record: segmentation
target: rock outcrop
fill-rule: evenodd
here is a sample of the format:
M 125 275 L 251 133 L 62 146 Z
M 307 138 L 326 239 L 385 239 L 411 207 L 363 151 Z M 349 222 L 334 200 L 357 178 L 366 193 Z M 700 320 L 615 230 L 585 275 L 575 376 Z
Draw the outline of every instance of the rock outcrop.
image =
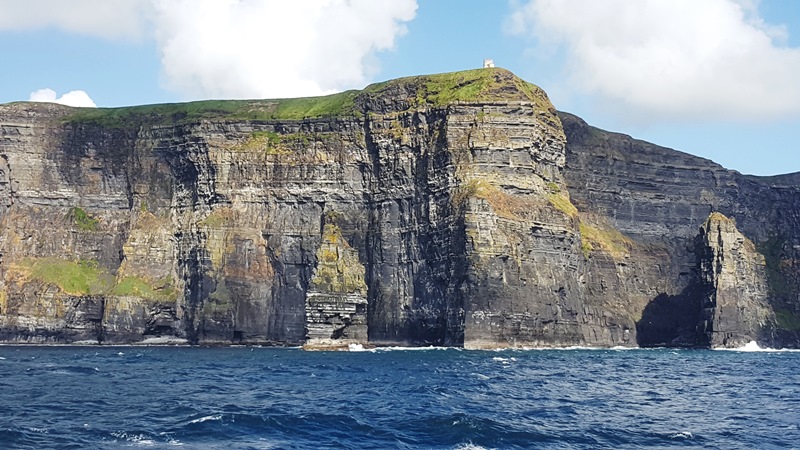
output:
M 0 105 L 0 339 L 4 342 L 77 343 L 187 342 L 197 344 L 247 344 L 304 345 L 308 348 L 343 348 L 349 345 L 447 345 L 481 348 L 533 346 L 736 345 L 751 337 L 767 344 L 795 346 L 800 342 L 800 188 L 792 176 L 759 179 L 728 171 L 708 161 L 591 128 L 576 117 L 556 112 L 543 91 L 500 68 L 401 79 L 317 99 L 203 102 L 110 109 L 75 109 L 56 105 L 21 103 Z M 697 240 L 713 234 L 706 219 L 714 210 L 735 218 L 740 231 L 724 229 L 722 244 Z
M 754 244 L 737 230 L 734 221 L 719 213 L 712 213 L 702 227 L 698 238 L 699 274 L 704 293 L 701 306 L 702 314 L 701 332 L 705 334 L 708 344 L 712 347 L 738 348 L 752 341 L 770 342 L 768 333 L 775 323 L 774 313 L 768 302 L 769 295 L 764 258 L 756 249 Z

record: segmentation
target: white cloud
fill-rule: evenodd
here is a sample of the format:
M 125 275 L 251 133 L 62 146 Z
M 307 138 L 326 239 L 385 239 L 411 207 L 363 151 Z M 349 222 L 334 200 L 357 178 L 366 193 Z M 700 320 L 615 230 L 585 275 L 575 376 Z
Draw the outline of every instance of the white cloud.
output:
M 56 103 L 69 106 L 78 107 L 96 107 L 96 105 L 86 92 L 81 90 L 70 91 L 58 98 L 56 91 L 49 88 L 45 88 L 32 92 L 30 95 L 29 101 L 34 102 L 43 102 Z
M 0 0 L 0 30 L 27 30 L 52 27 L 71 32 L 109 38 L 131 38 L 152 31 L 161 57 L 163 85 L 188 99 L 207 98 L 261 98 L 317 95 L 345 89 L 363 87 L 377 71 L 377 52 L 393 49 L 397 39 L 407 31 L 405 24 L 416 16 L 417 0 L 69 0 Z
M 140 0 L 46 0 L 0 0 L 0 30 L 12 30 L 19 31 L 52 27 L 75 33 L 108 38 L 139 38 L 144 30 L 150 3 Z
M 413 19 L 417 8 L 416 0 L 314 0 L 294 1 L 218 0 L 156 1 L 155 16 L 156 34 L 161 53 L 165 86 L 191 98 L 204 97 L 246 98 L 315 95 L 337 90 L 363 86 L 375 71 L 374 60 L 376 51 L 392 49 L 397 38 L 407 32 L 404 23 Z
M 596 96 L 597 102 L 611 105 L 610 110 L 629 120 L 644 122 L 666 119 L 679 120 L 704 118 L 750 120 L 800 114 L 800 48 L 785 47 L 786 27 L 769 25 L 758 14 L 756 0 L 603 0 L 531 0 L 524 4 L 516 3 L 507 25 L 509 32 L 536 37 L 543 48 L 554 45 L 564 49 L 567 59 L 566 78 L 573 87 Z

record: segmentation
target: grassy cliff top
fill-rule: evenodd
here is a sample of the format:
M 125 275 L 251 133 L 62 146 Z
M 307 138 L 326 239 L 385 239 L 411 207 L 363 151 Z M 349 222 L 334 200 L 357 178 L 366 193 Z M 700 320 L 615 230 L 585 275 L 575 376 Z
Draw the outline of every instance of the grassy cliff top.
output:
M 409 109 L 426 108 L 441 108 L 456 102 L 531 101 L 540 109 L 553 109 L 545 93 L 538 87 L 522 80 L 509 71 L 501 68 L 488 68 L 430 75 L 414 76 L 373 84 L 362 90 L 352 90 L 326 96 L 301 98 L 257 100 L 211 100 L 181 103 L 148 105 L 116 108 L 69 108 L 70 112 L 61 117 L 65 123 L 82 124 L 94 124 L 115 128 L 133 128 L 144 124 L 165 125 L 195 122 L 201 120 L 300 120 L 310 118 L 343 117 L 359 117 L 367 112 L 370 100 L 392 99 Z
M 508 70 L 500 68 L 486 68 L 455 72 L 407 77 L 370 85 L 363 90 L 363 95 L 397 95 L 399 91 L 414 94 L 413 98 L 406 98 L 415 107 L 442 107 L 457 102 L 525 101 L 529 101 L 548 109 L 552 107 L 544 91 L 538 87 L 521 79 Z

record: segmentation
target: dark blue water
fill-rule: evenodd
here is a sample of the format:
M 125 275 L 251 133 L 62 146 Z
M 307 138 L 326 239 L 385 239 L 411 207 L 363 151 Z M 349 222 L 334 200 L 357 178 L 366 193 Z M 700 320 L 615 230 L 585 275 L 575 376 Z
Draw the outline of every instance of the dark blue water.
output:
M 305 352 L 294 349 L 240 348 L 217 349 L 132 347 L 98 348 L 64 347 L 0 347 L 0 448 L 121 448 L 125 447 L 227 449 L 252 448 L 674 448 L 798 448 L 800 442 L 800 353 L 756 353 L 654 350 L 568 350 L 488 352 L 451 350 L 351 352 Z

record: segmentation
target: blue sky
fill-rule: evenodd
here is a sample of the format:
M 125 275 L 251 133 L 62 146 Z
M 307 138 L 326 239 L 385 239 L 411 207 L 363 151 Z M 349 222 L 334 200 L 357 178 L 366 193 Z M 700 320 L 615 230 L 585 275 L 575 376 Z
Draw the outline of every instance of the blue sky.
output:
M 0 0 L 0 42 L 4 51 L 0 81 L 0 103 L 34 99 L 104 107 L 213 98 L 268 98 L 314 95 L 361 87 L 371 82 L 411 75 L 477 68 L 486 57 L 545 89 L 558 109 L 578 114 L 591 124 L 708 158 L 743 173 L 767 175 L 800 171 L 800 2 L 793 0 L 447 0 L 305 0 L 293 1 L 219 0 Z

